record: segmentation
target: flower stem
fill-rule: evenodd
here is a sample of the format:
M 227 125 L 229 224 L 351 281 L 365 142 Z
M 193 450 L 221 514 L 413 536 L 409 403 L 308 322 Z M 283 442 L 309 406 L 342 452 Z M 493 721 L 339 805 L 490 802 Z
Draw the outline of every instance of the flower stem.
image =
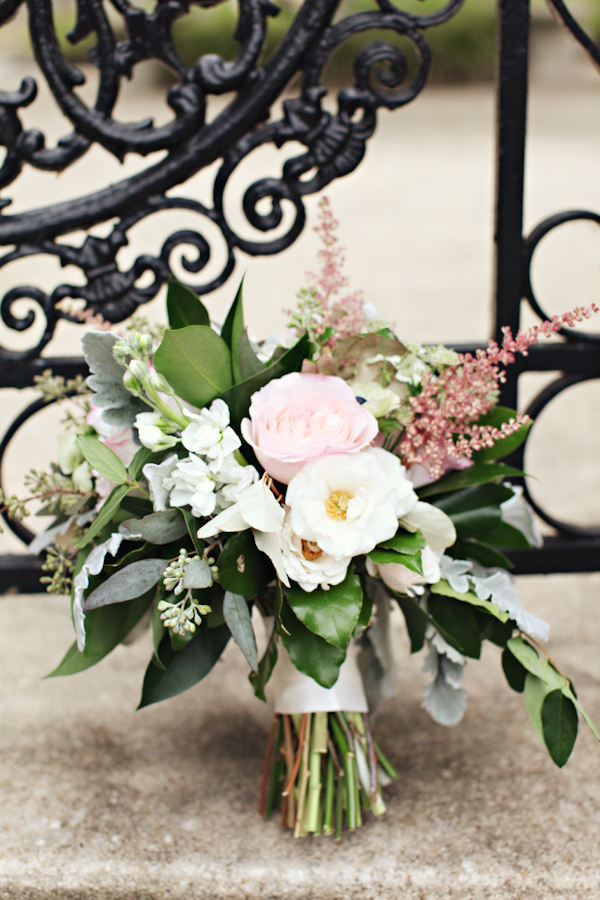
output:
M 385 756 L 374 737 L 372 737 L 373 744 L 379 763 L 388 776 L 393 779 L 398 778 L 398 772 Z
M 325 803 L 322 832 L 325 834 L 331 834 L 333 830 L 333 820 L 336 782 L 336 776 L 335 765 L 333 756 L 329 754 L 327 760 L 326 784 Z
M 294 832 L 294 837 L 299 837 L 306 833 L 303 820 L 309 775 L 310 735 L 312 714 L 308 713 L 303 715 L 302 727 L 305 728 L 305 736 L 302 748 L 302 772 L 299 790 L 298 807 Z
M 259 813 L 263 818 L 265 815 L 266 789 L 275 733 L 278 724 L 279 714 L 276 713 L 273 719 L 269 735 L 263 768 L 259 805 Z

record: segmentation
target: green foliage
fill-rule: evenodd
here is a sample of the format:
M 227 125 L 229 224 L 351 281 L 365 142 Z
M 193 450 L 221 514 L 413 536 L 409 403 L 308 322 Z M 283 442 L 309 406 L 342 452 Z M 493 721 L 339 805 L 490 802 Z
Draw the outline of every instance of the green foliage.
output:
M 172 331 L 167 331 L 154 356 L 154 364 L 157 371 L 165 377 L 177 395 L 186 402 L 198 407 L 204 407 L 232 385 L 231 356 L 225 341 L 208 326 L 200 325 L 191 325 Z
M 248 603 L 244 596 L 227 591 L 224 598 L 223 607 L 223 613 L 225 621 L 234 639 L 242 651 L 253 672 L 259 675 L 257 646 Z
M 577 711 L 572 701 L 558 688 L 545 695 L 541 710 L 541 716 L 543 736 L 550 755 L 557 766 L 561 767 L 565 765 L 572 751 L 576 740 L 578 728 L 578 720 Z
M 285 589 L 285 595 L 290 606 L 297 618 L 312 632 L 339 649 L 345 650 L 359 619 L 363 602 L 363 596 L 360 581 L 349 566 L 348 572 L 343 582 L 337 585 L 333 585 L 327 590 L 318 588 L 308 594 L 297 586 Z
M 296 616 L 284 597 L 280 612 L 280 633 L 282 642 L 288 653 L 293 664 L 299 671 L 312 678 L 319 684 L 326 688 L 332 687 L 337 680 L 340 667 L 346 656 L 346 651 L 335 647 L 305 627 Z
M 161 665 L 151 660 L 145 675 L 139 708 L 173 697 L 183 692 L 204 678 L 211 670 L 220 657 L 230 637 L 230 630 L 224 625 L 214 629 L 200 628 L 190 640 L 186 641 L 181 650 L 174 650 L 167 634 L 161 641 L 158 654 Z
M 135 518 L 125 520 L 121 525 L 121 529 L 125 534 L 127 539 L 141 539 L 157 545 L 164 545 L 176 540 L 183 536 L 188 534 L 187 524 L 179 509 L 171 508 L 148 514 L 140 519 Z
M 265 688 L 270 678 L 278 658 L 277 641 L 277 633 L 274 627 L 264 653 L 258 665 L 258 673 L 251 672 L 249 678 L 254 690 L 255 695 L 264 702 L 266 703 Z
M 464 655 L 472 658 L 479 659 L 481 651 L 481 642 L 478 622 L 472 607 L 464 602 L 453 598 L 430 594 L 428 601 L 428 610 L 431 618 L 443 637 Z
M 219 582 L 227 591 L 251 597 L 261 592 L 273 577 L 273 568 L 268 558 L 262 553 L 257 548 L 251 531 L 247 530 L 230 536 L 218 560 L 218 576 Z
M 516 477 L 524 475 L 522 471 L 502 463 L 490 462 L 478 462 L 465 469 L 449 473 L 437 481 L 418 489 L 417 492 L 421 500 L 473 485 L 484 484 L 496 480 L 501 480 L 511 477 Z
M 434 584 L 429 586 L 431 593 L 438 595 L 457 599 L 472 606 L 480 608 L 503 623 L 509 621 L 509 614 L 501 610 L 496 603 L 489 600 L 480 599 L 477 594 L 471 591 L 465 592 L 458 592 L 451 588 L 447 581 L 442 580 Z
M 477 462 L 495 460 L 509 455 L 521 445 L 525 439 L 532 423 L 521 425 L 517 432 L 495 443 L 493 447 L 480 449 L 473 454 L 473 460 Z M 489 425 L 498 428 L 504 423 L 515 417 L 515 411 L 506 407 L 496 406 L 477 421 L 479 425 Z
M 113 604 L 119 604 L 138 597 L 143 593 L 154 587 L 161 578 L 166 567 L 169 563 L 169 559 L 146 558 L 129 564 L 110 576 L 89 593 L 83 604 L 83 608 L 86 613 L 93 610 Z
M 169 279 L 167 291 L 167 307 L 169 327 L 174 330 L 193 325 L 201 325 L 210 327 L 210 317 L 205 307 L 197 295 L 185 285 L 173 279 Z
M 415 653 L 423 649 L 426 630 L 429 622 L 429 617 L 418 603 L 414 599 L 404 595 L 394 594 L 396 600 L 404 616 L 411 647 L 411 653 Z
M 86 460 L 99 474 L 110 482 L 116 484 L 120 484 L 128 481 L 128 475 L 124 464 L 111 449 L 95 437 L 84 435 L 77 435 L 77 442 Z
M 434 505 L 443 510 L 452 520 L 456 529 L 458 539 L 473 537 L 479 539 L 483 538 L 487 539 L 487 534 L 501 522 L 501 515 L 500 504 L 513 497 L 513 489 L 492 483 L 467 487 L 449 494 L 445 494 L 431 501 Z
M 116 486 L 108 497 L 100 510 L 98 515 L 92 522 L 86 533 L 82 537 L 75 545 L 75 549 L 81 549 L 87 545 L 110 521 L 119 508 L 122 500 L 124 499 L 130 489 L 129 484 L 121 484 Z

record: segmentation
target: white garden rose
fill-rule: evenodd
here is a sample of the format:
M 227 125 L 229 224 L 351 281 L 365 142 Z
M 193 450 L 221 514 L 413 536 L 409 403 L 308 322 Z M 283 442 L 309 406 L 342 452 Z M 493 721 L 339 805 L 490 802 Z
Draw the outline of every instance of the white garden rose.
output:
M 398 458 L 387 451 L 377 448 L 369 448 L 359 453 L 330 455 L 306 464 L 288 485 L 286 499 L 291 511 L 291 523 L 294 533 L 302 539 L 316 544 L 323 552 L 337 559 L 368 553 L 381 541 L 391 538 L 397 531 L 399 517 L 406 515 L 417 504 L 417 497 Z
M 344 580 L 351 557 L 347 556 L 336 558 L 324 553 L 318 545 L 305 540 L 295 534 L 292 527 L 289 508 L 287 508 L 283 526 L 283 549 L 284 567 L 290 579 L 296 582 L 305 592 L 313 592 L 318 586 L 326 590 L 331 586 L 339 584 Z

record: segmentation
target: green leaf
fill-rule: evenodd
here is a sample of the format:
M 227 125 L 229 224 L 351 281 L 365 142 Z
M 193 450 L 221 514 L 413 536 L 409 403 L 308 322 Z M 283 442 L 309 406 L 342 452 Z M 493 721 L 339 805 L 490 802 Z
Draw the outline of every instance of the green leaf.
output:
M 152 502 L 144 497 L 140 497 L 133 495 L 125 497 L 121 502 L 120 509 L 136 518 L 142 518 L 154 512 Z
M 522 444 L 532 423 L 521 426 L 518 431 L 508 437 L 498 441 L 493 447 L 480 449 L 473 454 L 473 460 L 478 462 L 498 459 L 509 455 Z M 501 406 L 497 406 L 478 420 L 477 425 L 489 425 L 498 428 L 504 423 L 515 417 L 517 411 Z
M 445 551 L 446 555 L 458 560 L 472 560 L 490 568 L 496 567 L 509 569 L 515 567 L 511 560 L 498 550 L 487 543 L 473 538 L 466 538 L 457 542 Z
M 518 693 L 523 693 L 527 674 L 527 670 L 507 647 L 502 651 L 502 667 L 508 683 L 511 688 Z
M 456 529 L 458 539 L 469 537 L 481 538 L 501 521 L 501 515 L 500 504 L 513 497 L 513 491 L 501 485 L 491 484 L 483 484 L 462 489 L 435 499 L 432 504 L 443 510 L 452 520 Z
M 92 522 L 86 533 L 79 540 L 75 545 L 75 549 L 81 549 L 89 543 L 95 535 L 99 533 L 105 525 L 109 523 L 120 506 L 121 502 L 130 490 L 130 486 L 126 484 L 116 485 L 100 510 L 98 515 Z
M 339 649 L 345 649 L 358 621 L 363 601 L 362 591 L 359 579 L 350 567 L 344 581 L 325 590 L 318 588 L 311 592 L 306 592 L 298 586 L 284 590 L 287 600 L 297 618 L 311 631 Z
M 161 613 L 156 603 L 153 610 L 152 623 L 153 651 L 152 660 L 160 669 L 167 670 L 160 658 L 160 645 L 164 638 L 166 633 L 163 620 L 160 619 Z M 164 597 L 163 593 L 159 597 Z
M 224 625 L 215 629 L 200 628 L 189 642 L 181 650 L 173 651 L 167 634 L 160 646 L 160 658 L 166 669 L 161 668 L 151 661 L 145 675 L 141 699 L 138 709 L 180 694 L 204 678 L 211 670 L 220 657 L 230 637 L 229 629 Z
M 266 367 L 257 356 L 252 346 L 247 332 L 247 328 L 244 328 L 238 344 L 238 350 L 239 368 L 241 375 L 240 380 L 245 380 L 264 370 Z M 235 365 L 234 367 L 234 376 L 235 374 Z
M 381 550 L 375 549 L 368 554 L 369 558 L 375 563 L 380 565 L 391 564 L 397 564 L 402 565 L 423 577 L 423 571 L 420 551 L 416 554 L 412 556 L 390 550 Z
M 83 671 L 99 662 L 103 656 L 85 657 L 78 649 L 76 640 L 71 646 L 58 666 L 45 677 L 48 678 L 71 675 Z
M 86 658 L 93 657 L 101 658 L 105 656 L 121 642 L 138 622 L 153 601 L 156 589 L 152 588 L 147 593 L 132 600 L 99 608 L 86 613 L 85 621 L 86 633 L 86 645 L 83 654 Z
M 526 670 L 535 676 L 543 680 L 546 678 L 546 672 L 537 652 L 533 647 L 520 636 L 509 639 L 507 644 L 507 648 Z
M 264 702 L 266 702 L 265 688 L 270 678 L 278 658 L 277 641 L 277 634 L 274 627 L 264 653 L 258 665 L 258 673 L 251 672 L 249 678 L 254 690 L 255 696 Z
M 571 700 L 592 732 L 596 740 L 600 741 L 600 735 L 592 719 L 583 707 L 578 699 L 575 695 L 570 685 L 565 683 L 565 686 L 562 688 L 563 694 Z
M 234 299 L 221 329 L 221 336 L 231 351 L 237 346 L 244 327 L 243 306 L 243 286 L 244 278 L 242 278 Z
M 541 711 L 544 699 L 549 690 L 548 685 L 540 678 L 528 672 L 525 681 L 524 694 L 525 702 L 531 725 L 534 731 L 542 744 L 545 744 L 542 726 L 541 715 Z
M 212 574 L 208 563 L 205 559 L 198 557 L 193 557 L 186 566 L 183 581 L 183 587 L 189 589 L 204 590 L 210 588 L 213 582 Z
M 473 609 L 465 603 L 453 598 L 430 594 L 428 601 L 428 608 L 429 614 L 444 637 L 450 636 L 454 645 L 458 648 L 460 652 L 469 657 L 479 659 L 481 651 L 481 642 L 477 620 Z
M 244 596 L 226 591 L 223 604 L 223 613 L 226 623 L 252 670 L 258 675 L 258 663 L 257 646 L 248 603 Z
M 184 518 L 188 531 L 189 535 L 196 550 L 200 557 L 202 556 L 204 549 L 204 541 L 197 537 L 197 532 L 199 527 L 199 523 L 193 515 L 190 509 L 186 507 L 180 508 L 179 509 Z
M 562 690 L 558 689 L 549 692 L 545 697 L 541 709 L 541 720 L 544 740 L 551 757 L 557 766 L 561 767 L 565 765 L 572 751 L 577 737 L 578 723 L 577 711 L 572 701 L 563 694 Z
M 131 479 L 136 481 L 141 477 L 143 468 L 146 464 L 159 462 L 165 455 L 165 451 L 155 452 L 147 448 L 142 446 L 135 454 L 128 467 L 129 475 Z
M 77 435 L 77 442 L 84 456 L 93 469 L 97 470 L 100 475 L 112 483 L 120 484 L 128 481 L 128 475 L 124 464 L 114 452 L 97 438 L 85 435 Z
M 421 650 L 424 644 L 425 635 L 429 621 L 429 618 L 420 605 L 413 599 L 403 595 L 398 594 L 394 594 L 396 600 L 405 618 L 408 634 L 411 645 L 411 653 L 415 653 Z
M 146 558 L 130 564 L 112 575 L 91 592 L 83 602 L 83 608 L 86 613 L 95 609 L 113 604 L 118 604 L 138 597 L 148 591 L 160 580 L 166 567 L 169 563 L 169 559 Z
M 309 338 L 304 334 L 297 343 L 289 350 L 283 354 L 277 362 L 231 388 L 223 393 L 221 397 L 229 406 L 232 427 L 238 431 L 242 419 L 247 415 L 252 395 L 269 382 L 291 372 L 300 370 L 303 360 L 309 355 Z
M 422 550 L 426 547 L 426 542 L 421 531 L 417 530 L 415 533 L 411 533 L 400 531 L 392 538 L 381 543 L 377 548 L 384 548 L 394 550 L 398 553 L 412 556 Z
M 180 329 L 187 326 L 194 325 L 210 326 L 210 318 L 208 312 L 199 298 L 192 290 L 185 285 L 173 279 L 169 279 L 167 293 L 167 308 L 169 325 L 172 330 Z
M 140 519 L 128 519 L 121 523 L 120 530 L 129 539 L 141 539 L 157 545 L 165 545 L 188 534 L 187 524 L 179 509 L 171 508 L 150 514 Z
M 417 489 L 419 499 L 423 500 L 428 497 L 461 489 L 465 487 L 487 483 L 500 478 L 518 477 L 523 475 L 522 471 L 503 463 L 479 462 L 463 470 L 451 472 L 437 481 Z
M 326 688 L 333 687 L 339 675 L 339 670 L 346 656 L 346 651 L 335 647 L 305 627 L 296 616 L 284 598 L 280 609 L 281 638 L 284 645 L 294 666 L 305 675 L 314 679 L 317 683 Z
M 229 538 L 218 559 L 219 583 L 227 590 L 250 597 L 261 592 L 273 577 L 273 569 L 267 557 L 257 549 L 251 530 L 246 530 Z
M 232 383 L 230 352 L 224 340 L 209 327 L 201 325 L 192 325 L 172 331 L 167 331 L 154 356 L 154 364 L 157 371 L 165 377 L 177 395 L 185 401 L 197 407 L 204 407 L 219 395 L 231 387 Z
M 527 538 L 520 530 L 501 520 L 485 535 L 487 542 L 506 548 L 527 548 L 532 546 Z
M 363 597 L 362 604 L 358 620 L 354 629 L 352 637 L 358 638 L 370 624 L 374 602 L 373 598 L 369 596 L 363 585 Z
M 482 609 L 503 623 L 509 620 L 509 614 L 501 610 L 495 602 L 481 599 L 472 591 L 466 592 L 458 592 L 451 588 L 447 581 L 442 580 L 428 587 L 430 591 L 435 594 L 456 599 Z

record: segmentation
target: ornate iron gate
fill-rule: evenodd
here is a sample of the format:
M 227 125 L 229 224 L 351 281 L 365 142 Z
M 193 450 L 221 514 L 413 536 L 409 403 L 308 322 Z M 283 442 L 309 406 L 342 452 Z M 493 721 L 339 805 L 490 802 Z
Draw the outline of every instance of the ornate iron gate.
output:
M 0 244 L 7 248 L 0 260 L 0 269 L 17 260 L 47 254 L 82 270 L 84 286 L 62 283 L 49 292 L 27 285 L 10 290 L 0 301 L 0 315 L 7 328 L 27 332 L 36 318 L 33 311 L 19 319 L 12 308 L 18 299 L 30 298 L 46 321 L 38 344 L 23 353 L 0 347 L 0 388 L 26 388 L 46 367 L 67 378 L 86 371 L 82 359 L 41 356 L 60 319 L 75 319 L 58 305 L 67 297 L 84 301 L 86 308 L 118 323 L 154 297 L 170 273 L 170 257 L 177 246 L 194 247 L 195 259 L 184 261 L 193 288 L 202 295 L 218 288 L 232 273 L 236 249 L 252 255 L 278 253 L 293 242 L 305 225 L 303 198 L 356 168 L 375 129 L 378 108 L 396 109 L 415 99 L 427 82 L 430 60 L 427 33 L 459 12 L 464 0 L 450 0 L 439 10 L 421 15 L 405 13 L 389 0 L 377 0 L 374 9 L 336 17 L 339 0 L 305 0 L 280 44 L 263 64 L 261 56 L 269 18 L 280 12 L 269 0 L 239 0 L 238 54 L 231 62 L 206 54 L 189 67 L 184 64 L 170 39 L 172 22 L 189 11 L 189 0 L 159 0 L 151 12 L 132 5 L 126 0 L 110 0 L 126 26 L 126 40 L 118 41 L 102 0 L 77 0 L 77 21 L 69 38 L 74 44 L 93 34 L 97 41 L 91 57 L 100 71 L 95 104 L 86 106 L 74 89 L 82 83 L 82 73 L 64 58 L 54 28 L 51 0 L 27 0 L 30 36 L 37 61 L 61 112 L 69 119 L 74 129 L 49 148 L 41 131 L 23 128 L 19 111 L 33 102 L 38 88 L 33 78 L 25 78 L 17 92 L 0 92 L 0 142 L 6 150 L 0 170 L 0 187 L 4 192 L 27 167 L 64 172 L 96 142 L 121 160 L 128 152 L 143 156 L 162 150 L 163 159 L 119 183 L 78 199 L 12 215 L 4 210 L 12 201 L 0 198 Z M 548 232 L 567 220 L 588 219 L 600 223 L 600 213 L 571 211 L 552 216 L 524 238 L 522 222 L 530 0 L 498 0 L 498 110 L 495 337 L 503 323 L 517 330 L 523 298 L 545 319 L 531 286 L 530 265 L 535 249 Z M 599 336 L 570 332 L 561 343 L 532 348 L 530 356 L 513 367 L 503 401 L 516 407 L 518 378 L 524 371 L 558 371 L 563 373 L 529 408 L 534 414 L 568 385 L 600 376 Z M 242 199 L 246 221 L 266 236 L 282 223 L 282 203 L 291 203 L 296 213 L 285 235 L 265 242 L 244 240 L 227 220 L 223 200 L 225 186 L 238 165 L 253 149 L 266 144 L 282 147 L 291 141 L 304 145 L 303 151 L 288 158 L 281 178 L 265 178 L 249 186 Z M 201 281 L 212 251 L 202 231 L 182 230 L 167 236 L 158 255 L 141 254 L 127 271 L 120 268 L 117 257 L 131 227 L 156 212 L 168 209 L 190 210 L 219 228 L 227 247 L 226 262 L 216 279 Z M 600 567 L 600 530 L 559 523 L 536 505 L 537 512 L 558 532 L 541 549 L 512 552 L 517 572 L 591 571 Z M 112 117 L 121 81 L 142 61 L 155 58 L 167 66 L 178 80 L 168 93 L 172 121 L 158 128 L 150 121 L 125 124 Z M 371 29 L 386 30 L 410 40 L 417 60 L 412 72 L 400 47 L 377 39 L 355 54 L 353 83 L 336 91 L 336 113 L 325 111 L 322 77 L 325 64 L 338 47 L 354 35 Z M 39 560 L 9 555 L 0 558 L 0 589 L 38 590 Z M 167 192 L 216 160 L 222 160 L 214 181 L 212 207 Z M 547 0 L 594 62 L 600 65 L 600 51 L 573 18 L 562 0 Z M 44 405 L 41 400 L 27 407 L 10 425 L 0 444 L 0 467 L 14 433 Z M 79 245 L 65 241 L 63 236 L 117 219 L 108 237 L 89 236 Z M 270 108 L 298 73 L 302 79 L 297 95 L 285 100 L 281 119 L 270 117 Z M 232 93 L 233 98 L 211 122 L 205 117 L 208 96 Z M 6 25 L 26 0 L 0 0 L 0 25 Z M 25 544 L 32 536 L 22 524 L 8 523 Z M 259 202 L 270 200 L 270 211 L 260 212 Z M 149 272 L 152 283 L 139 286 L 140 279 Z M 203 8 L 213 3 L 191 0 Z

